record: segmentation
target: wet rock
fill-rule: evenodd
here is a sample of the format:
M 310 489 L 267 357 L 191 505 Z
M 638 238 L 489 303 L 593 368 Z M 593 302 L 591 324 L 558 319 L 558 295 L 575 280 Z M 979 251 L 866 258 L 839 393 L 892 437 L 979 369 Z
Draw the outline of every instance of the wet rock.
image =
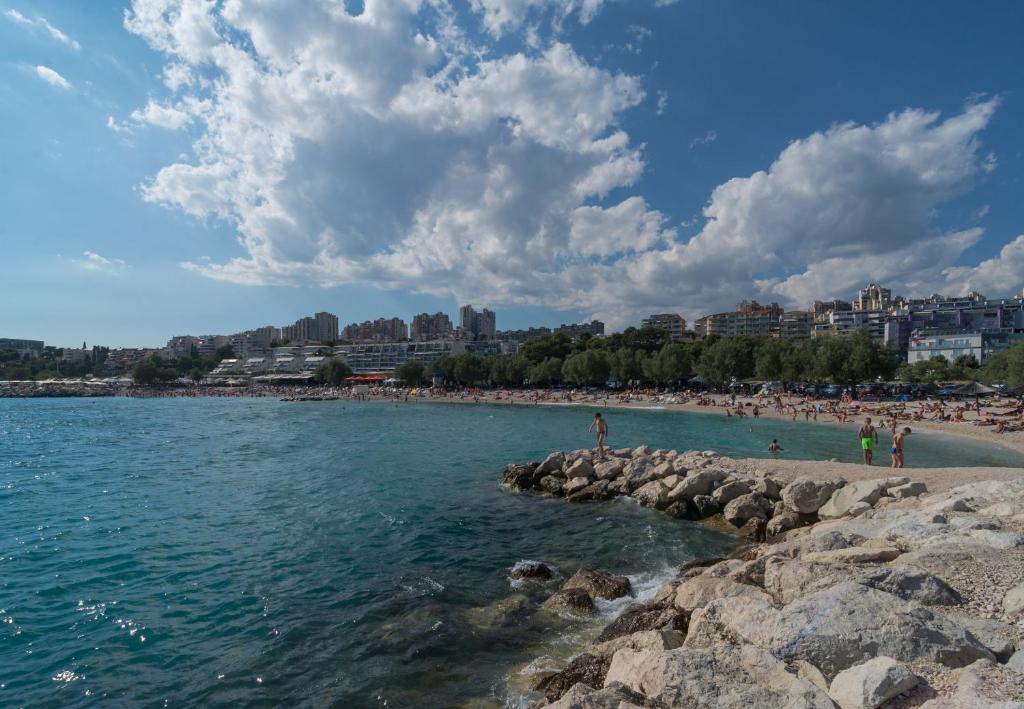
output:
M 522 579 L 543 581 L 551 579 L 554 575 L 552 569 L 546 564 L 540 561 L 530 560 L 523 560 L 515 564 L 510 572 L 510 578 L 520 580 Z
M 605 571 L 585 568 L 581 568 L 562 586 L 562 590 L 569 590 L 580 589 L 594 598 L 602 598 L 608 600 L 613 600 L 631 594 L 631 586 L 628 578 L 611 574 Z
M 830 499 L 836 488 L 835 483 L 828 481 L 819 481 L 806 478 L 798 478 L 784 487 L 781 492 L 781 499 L 790 510 L 797 513 L 808 514 L 814 513 Z
M 569 477 L 568 479 L 562 487 L 562 493 L 567 496 L 570 496 L 574 493 L 582 490 L 590 485 L 590 480 L 586 477 Z
M 470 624 L 479 628 L 488 629 L 498 628 L 512 623 L 528 609 L 529 602 L 526 596 L 521 594 L 515 594 L 483 607 L 467 609 L 466 614 L 466 619 Z
M 621 650 L 615 654 L 605 679 L 606 683 L 618 682 L 668 706 L 725 709 L 784 706 L 790 709 L 832 709 L 833 705 L 826 693 L 811 683 L 789 673 L 784 665 L 766 650 L 750 646 L 739 647 L 727 645 L 704 649 L 682 648 L 665 652 Z
M 567 497 L 567 501 L 572 502 L 578 502 L 597 501 L 609 499 L 614 495 L 609 491 L 610 484 L 608 480 L 599 480 L 573 493 Z
M 610 663 L 610 659 L 598 657 L 587 652 L 574 658 L 566 668 L 546 680 L 539 688 L 549 702 L 554 702 L 561 698 L 573 685 L 580 683 L 595 687 L 599 687 L 603 685 Z
M 667 496 L 668 490 L 664 484 L 659 480 L 654 480 L 643 485 L 634 491 L 632 495 L 642 505 L 647 507 L 662 508 L 668 506 Z
M 547 456 L 537 468 L 536 473 L 539 476 L 554 474 L 555 475 L 561 475 L 562 468 L 565 463 L 565 454 L 562 452 L 554 452 Z
M 875 709 L 888 700 L 917 686 L 919 680 L 907 666 L 889 657 L 881 656 L 850 668 L 839 673 L 832 682 L 829 689 L 829 694 L 842 709 Z
M 752 517 L 738 529 L 737 534 L 740 538 L 750 542 L 763 542 L 766 538 L 766 530 L 767 524 L 764 519 L 757 517 Z
M 637 604 L 631 606 L 624 611 L 614 620 L 602 630 L 594 642 L 601 643 L 623 636 L 650 630 L 673 630 L 685 634 L 690 614 L 663 605 Z
M 754 493 L 748 493 L 733 500 L 726 505 L 723 511 L 723 515 L 727 521 L 736 527 L 741 527 L 749 520 L 756 517 L 766 521 L 772 510 L 772 504 L 764 496 Z
M 502 479 L 502 484 L 507 486 L 514 490 L 519 491 L 527 490 L 535 487 L 540 478 L 536 472 L 538 468 L 536 464 L 530 465 L 520 465 L 510 464 L 506 469 Z
M 716 515 L 722 510 L 714 501 L 712 497 L 708 495 L 695 495 L 691 501 L 693 510 L 698 520 L 707 518 Z
M 542 608 L 560 614 L 585 615 L 593 612 L 593 602 L 589 594 L 583 588 L 571 588 L 557 591 L 542 604 Z
M 539 482 L 540 488 L 544 491 L 553 495 L 562 495 L 562 479 L 559 478 L 553 475 L 548 475 L 541 478 Z

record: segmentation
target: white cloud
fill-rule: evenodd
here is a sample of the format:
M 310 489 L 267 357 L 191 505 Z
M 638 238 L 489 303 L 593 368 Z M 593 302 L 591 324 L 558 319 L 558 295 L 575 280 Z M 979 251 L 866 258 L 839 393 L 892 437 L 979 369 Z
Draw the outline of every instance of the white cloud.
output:
M 640 79 L 594 66 L 562 40 L 549 41 L 539 49 L 505 49 L 475 43 L 443 0 L 367 0 L 360 16 L 348 15 L 342 4 L 321 0 L 285 7 L 248 0 L 135 0 L 124 24 L 168 57 L 164 74 L 173 96 L 148 101 L 130 120 L 173 128 L 191 124 L 197 135 L 192 154 L 162 168 L 143 187 L 143 197 L 203 219 L 225 219 L 237 228 L 240 255 L 224 263 L 195 259 L 184 267 L 205 276 L 243 284 L 329 285 L 357 282 L 445 295 L 497 305 L 530 304 L 585 311 L 621 325 L 650 309 L 673 308 L 691 316 L 734 304 L 738 296 L 774 297 L 799 306 L 816 297 L 845 296 L 863 280 L 884 276 L 896 287 L 940 285 L 979 276 L 949 269 L 978 241 L 980 230 L 944 232 L 932 223 L 942 203 L 969 190 L 985 166 L 978 139 L 999 102 L 978 100 L 951 118 L 911 108 L 873 125 L 840 124 L 791 143 L 767 169 L 717 186 L 704 210 L 704 228 L 683 240 L 642 196 L 628 193 L 645 172 L 644 150 L 620 126 L 621 117 L 645 98 Z M 548 2 L 480 2 L 474 5 L 487 28 L 497 34 L 528 23 Z M 601 4 L 572 3 L 582 22 Z M 695 145 L 718 137 L 710 130 Z
M 656 116 L 662 116 L 666 112 L 668 105 L 668 92 L 664 90 L 659 90 L 657 93 Z
M 962 295 L 970 291 L 977 291 L 992 297 L 1005 297 L 1020 292 L 1024 285 L 1024 233 L 1012 241 L 1004 245 L 997 256 L 983 261 L 976 266 L 961 266 L 948 268 L 942 273 L 945 281 L 942 287 L 953 294 Z
M 27 17 L 16 10 L 12 9 L 7 9 L 4 14 L 11 21 L 24 26 L 41 28 L 53 39 L 77 51 L 81 48 L 79 42 L 73 39 L 42 17 L 39 17 L 34 20 Z
M 49 67 L 41 65 L 37 65 L 34 70 L 38 77 L 44 81 L 56 87 L 66 90 L 72 89 L 72 84 L 56 71 Z
M 493 36 L 498 37 L 522 27 L 529 17 L 545 13 L 552 13 L 556 26 L 563 20 L 575 14 L 581 24 L 588 24 L 603 6 L 605 0 L 472 0 L 472 8 L 481 15 L 484 26 Z
M 718 136 L 716 130 L 707 130 L 704 135 L 691 140 L 689 146 L 692 149 L 701 145 L 706 145 L 715 142 Z
M 121 259 L 113 259 L 107 258 L 93 251 L 86 250 L 82 253 L 84 258 L 75 260 L 79 266 L 86 270 L 109 273 L 115 273 L 127 265 L 125 261 Z

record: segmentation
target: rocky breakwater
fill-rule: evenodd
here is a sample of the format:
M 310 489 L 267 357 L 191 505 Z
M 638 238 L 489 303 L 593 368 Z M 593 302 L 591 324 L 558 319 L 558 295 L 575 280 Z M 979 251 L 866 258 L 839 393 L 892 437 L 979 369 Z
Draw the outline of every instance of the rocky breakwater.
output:
M 930 495 L 924 485 L 899 476 L 863 481 L 797 479 L 783 486 L 765 476 L 737 471 L 728 459 L 712 453 L 639 450 L 615 450 L 607 460 L 596 460 L 592 451 L 553 454 L 541 463 L 509 466 L 504 476 L 507 486 L 582 502 L 630 494 L 642 504 L 691 520 L 719 514 L 754 541 L 731 558 L 688 564 L 647 603 L 631 605 L 562 671 L 544 678 L 542 705 L 562 707 L 877 707 L 1024 707 L 1024 480 L 977 483 Z

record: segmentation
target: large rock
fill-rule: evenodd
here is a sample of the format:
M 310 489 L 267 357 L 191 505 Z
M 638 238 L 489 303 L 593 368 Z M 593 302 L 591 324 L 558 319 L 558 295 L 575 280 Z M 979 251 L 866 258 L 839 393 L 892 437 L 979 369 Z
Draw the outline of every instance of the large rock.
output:
M 583 653 L 574 658 L 566 668 L 541 682 L 538 688 L 549 702 L 554 702 L 561 698 L 574 684 L 581 683 L 594 687 L 601 687 L 603 683 L 610 664 L 610 658 L 597 656 L 587 653 Z
M 588 487 L 590 484 L 590 479 L 584 476 L 576 477 L 570 476 L 562 487 L 562 492 L 565 496 L 569 496 Z
M 861 662 L 864 658 L 884 654 L 901 661 L 927 660 L 951 667 L 961 667 L 980 659 L 993 659 L 992 654 L 972 635 L 959 625 L 947 620 L 921 605 L 904 601 L 890 594 L 851 582 L 844 582 L 799 598 L 783 608 L 774 627 L 771 645 L 780 657 L 805 660 L 818 667 L 827 678 L 834 678 L 836 674 Z
M 773 501 L 781 501 L 781 490 L 777 482 L 770 478 L 765 477 L 755 480 L 752 491 L 760 494 Z
M 748 644 L 771 648 L 772 633 L 778 622 L 779 612 L 771 603 L 770 597 L 758 589 L 753 589 L 756 593 L 719 598 L 711 601 L 704 607 L 693 611 L 684 646 L 694 648 L 704 648 L 727 644 L 739 645 Z
M 723 515 L 728 522 L 737 527 L 742 527 L 749 519 L 756 518 L 767 520 L 772 510 L 773 506 L 771 502 L 761 495 L 756 493 L 748 493 L 734 499 L 726 505 L 723 511 Z
M 807 593 L 827 588 L 843 580 L 844 575 L 841 570 L 822 564 L 817 564 L 801 560 L 782 557 L 769 557 L 765 559 L 764 578 L 764 588 L 778 603 L 787 604 Z
M 483 607 L 473 608 L 466 610 L 466 619 L 470 624 L 483 629 L 493 629 L 515 623 L 529 607 L 529 599 L 523 594 L 514 594 L 506 598 L 502 599 Z
M 859 503 L 865 503 L 873 506 L 886 492 L 886 480 L 864 480 L 850 483 L 835 491 L 830 498 L 817 512 L 822 519 L 836 519 L 849 514 L 850 509 Z
M 631 606 L 624 611 L 602 630 L 594 642 L 603 643 L 622 636 L 631 635 L 642 631 L 661 630 L 672 630 L 685 634 L 688 626 L 689 614 L 667 605 L 657 604 L 637 604 Z
M 631 594 L 631 587 L 629 579 L 624 576 L 619 576 L 600 570 L 582 568 L 562 585 L 562 590 L 581 589 L 593 597 L 612 600 Z
M 520 580 L 526 579 L 542 581 L 551 579 L 554 575 L 552 569 L 546 564 L 542 562 L 533 560 L 522 560 L 514 565 L 510 572 L 510 578 Z
M 784 487 L 781 492 L 781 498 L 786 507 L 796 513 L 807 514 L 814 513 L 830 499 L 835 489 L 835 484 L 830 481 L 819 481 L 806 478 L 798 478 Z
M 905 484 L 888 488 L 888 495 L 898 499 L 901 499 L 918 496 L 927 492 L 927 485 L 922 482 L 916 481 L 914 482 L 909 482 Z
M 875 709 L 891 698 L 917 686 L 919 680 L 907 666 L 889 657 L 880 656 L 840 672 L 831 683 L 828 693 L 842 709 Z
M 1016 651 L 1009 659 L 1006 664 L 1007 668 L 1024 676 L 1024 649 Z
M 621 475 L 625 465 L 625 461 L 618 459 L 612 459 L 598 463 L 594 468 L 594 474 L 598 480 L 610 480 Z
M 759 588 L 722 577 L 714 577 L 701 575 L 684 580 L 677 588 L 674 603 L 677 609 L 688 612 L 700 608 L 717 599 L 737 596 L 758 598 L 765 597 L 765 593 Z
M 682 646 L 685 637 L 683 633 L 673 630 L 648 630 L 625 635 L 590 646 L 588 653 L 610 660 L 619 649 L 627 648 L 636 651 L 645 651 L 649 650 L 662 651 L 674 649 Z
M 765 519 L 755 516 L 747 520 L 737 531 L 738 537 L 750 542 L 763 542 L 766 538 L 766 530 L 767 524 Z
M 538 476 L 542 476 L 551 474 L 560 475 L 565 461 L 565 454 L 562 452 L 554 452 L 547 456 L 544 460 L 538 467 L 536 471 Z
M 969 616 L 956 618 L 958 623 L 963 626 L 996 657 L 999 662 L 1006 662 L 1014 652 L 1015 648 L 1014 635 L 1014 629 L 1006 623 L 997 620 L 980 618 Z
M 669 501 L 675 501 L 681 499 L 689 500 L 698 495 L 710 495 L 716 484 L 725 479 L 727 474 L 722 470 L 706 469 L 690 474 L 669 492 Z
M 719 513 L 721 509 L 714 501 L 712 497 L 708 495 L 695 495 L 689 503 L 693 513 L 694 518 L 700 520 L 713 516 Z
M 803 558 L 810 562 L 831 564 L 840 563 L 852 564 L 871 563 L 880 563 L 890 561 L 898 557 L 902 553 L 898 548 L 889 546 L 871 547 L 859 546 L 836 550 L 806 553 Z
M 789 709 L 832 709 L 833 705 L 826 693 L 811 683 L 787 672 L 785 665 L 766 650 L 750 646 L 736 647 L 727 645 L 703 649 L 682 648 L 666 652 L 621 650 L 614 655 L 605 680 L 606 686 L 618 682 L 666 706 L 725 709 L 749 709 L 753 707 L 785 707 Z
M 927 605 L 958 605 L 962 603 L 961 595 L 947 584 L 944 580 L 925 570 L 906 566 L 888 566 L 873 570 L 869 570 L 856 578 L 858 582 L 868 586 L 897 596 L 905 600 L 918 602 Z
M 653 480 L 638 488 L 631 494 L 641 505 L 660 509 L 666 507 L 668 504 L 667 496 L 668 490 L 664 484 L 659 480 Z
M 642 709 L 647 706 L 646 697 L 618 683 L 613 683 L 603 688 L 597 689 L 583 683 L 578 683 L 570 688 L 558 701 L 547 705 L 548 709 Z
M 568 466 L 565 472 L 566 476 L 571 479 L 579 477 L 588 478 L 594 476 L 594 467 L 588 459 L 584 458 L 579 458 Z
M 514 490 L 519 491 L 527 490 L 535 487 L 541 476 L 537 474 L 538 467 L 536 464 L 524 465 L 520 465 L 510 464 L 503 475 L 502 484 L 507 486 Z
M 572 502 L 581 502 L 605 500 L 614 496 L 610 489 L 610 483 L 606 480 L 599 480 L 577 490 L 567 497 L 567 501 Z
M 1024 582 L 1008 590 L 1005 595 L 1002 602 L 1003 611 L 1010 616 L 1015 616 L 1024 612 Z
M 712 498 L 719 506 L 723 507 L 733 500 L 741 496 L 752 492 L 752 482 L 748 480 L 733 480 L 724 483 L 712 492 Z
M 789 530 L 811 525 L 819 519 L 815 513 L 798 513 L 791 510 L 785 506 L 783 512 L 774 514 L 767 524 L 766 530 L 766 534 L 769 539 L 775 537 Z
M 542 490 L 553 495 L 558 495 L 562 494 L 563 480 L 555 475 L 546 475 L 540 479 L 539 484 Z
M 583 588 L 572 588 L 557 591 L 542 604 L 542 608 L 559 614 L 580 615 L 585 615 L 593 612 L 593 602 L 589 594 Z

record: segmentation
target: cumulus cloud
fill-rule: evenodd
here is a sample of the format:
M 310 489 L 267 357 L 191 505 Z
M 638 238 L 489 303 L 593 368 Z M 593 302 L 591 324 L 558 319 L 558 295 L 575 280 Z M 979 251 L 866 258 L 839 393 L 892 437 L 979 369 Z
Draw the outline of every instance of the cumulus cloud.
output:
M 484 27 L 495 37 L 499 37 L 508 32 L 520 29 L 529 18 L 546 13 L 552 13 L 556 25 L 575 14 L 581 24 L 588 24 L 603 6 L 605 0 L 472 0 L 472 6 L 475 11 L 482 14 Z
M 979 136 L 999 103 L 978 99 L 953 116 L 909 108 L 872 125 L 839 124 L 791 143 L 767 169 L 722 183 L 711 194 L 700 231 L 684 239 L 644 197 L 629 193 L 645 172 L 644 148 L 620 127 L 621 117 L 644 101 L 641 79 L 593 65 L 561 39 L 500 49 L 459 24 L 466 20 L 443 0 L 367 0 L 360 15 L 350 15 L 341 3 L 317 0 L 286 8 L 252 0 L 134 0 L 124 25 L 168 57 L 163 76 L 170 95 L 149 101 L 131 115 L 131 124 L 196 129 L 193 154 L 159 170 L 141 189 L 145 198 L 203 219 L 224 219 L 237 227 L 240 255 L 223 263 L 197 259 L 184 267 L 205 276 L 243 284 L 330 285 L 357 282 L 445 295 L 491 305 L 533 304 L 582 311 L 621 326 L 650 309 L 678 309 L 691 317 L 752 295 L 804 306 L 813 298 L 844 295 L 867 278 L 887 278 L 895 287 L 977 280 L 977 274 L 948 268 L 979 240 L 980 230 L 943 232 L 932 221 L 942 203 L 967 191 L 993 161 L 981 155 Z M 530 21 L 532 13 L 556 11 L 542 0 L 478 0 L 475 17 L 495 36 Z M 601 3 L 558 3 L 586 22 Z
M 83 252 L 83 258 L 75 260 L 78 265 L 86 270 L 98 272 L 113 273 L 117 272 L 128 264 L 123 260 L 115 258 L 111 259 L 92 251 L 87 250 Z
M 14 9 L 7 9 L 4 14 L 9 20 L 17 24 L 27 27 L 36 27 L 47 33 L 51 38 L 72 49 L 76 50 L 80 50 L 80 44 L 58 28 L 42 17 L 31 19 Z
M 72 84 L 66 80 L 63 76 L 53 69 L 49 67 L 41 65 L 37 65 L 34 70 L 37 76 L 44 81 L 60 89 L 68 90 L 72 88 Z
M 689 146 L 692 149 L 698 146 L 705 145 L 715 142 L 718 136 L 716 130 L 707 130 L 704 135 L 691 140 Z

